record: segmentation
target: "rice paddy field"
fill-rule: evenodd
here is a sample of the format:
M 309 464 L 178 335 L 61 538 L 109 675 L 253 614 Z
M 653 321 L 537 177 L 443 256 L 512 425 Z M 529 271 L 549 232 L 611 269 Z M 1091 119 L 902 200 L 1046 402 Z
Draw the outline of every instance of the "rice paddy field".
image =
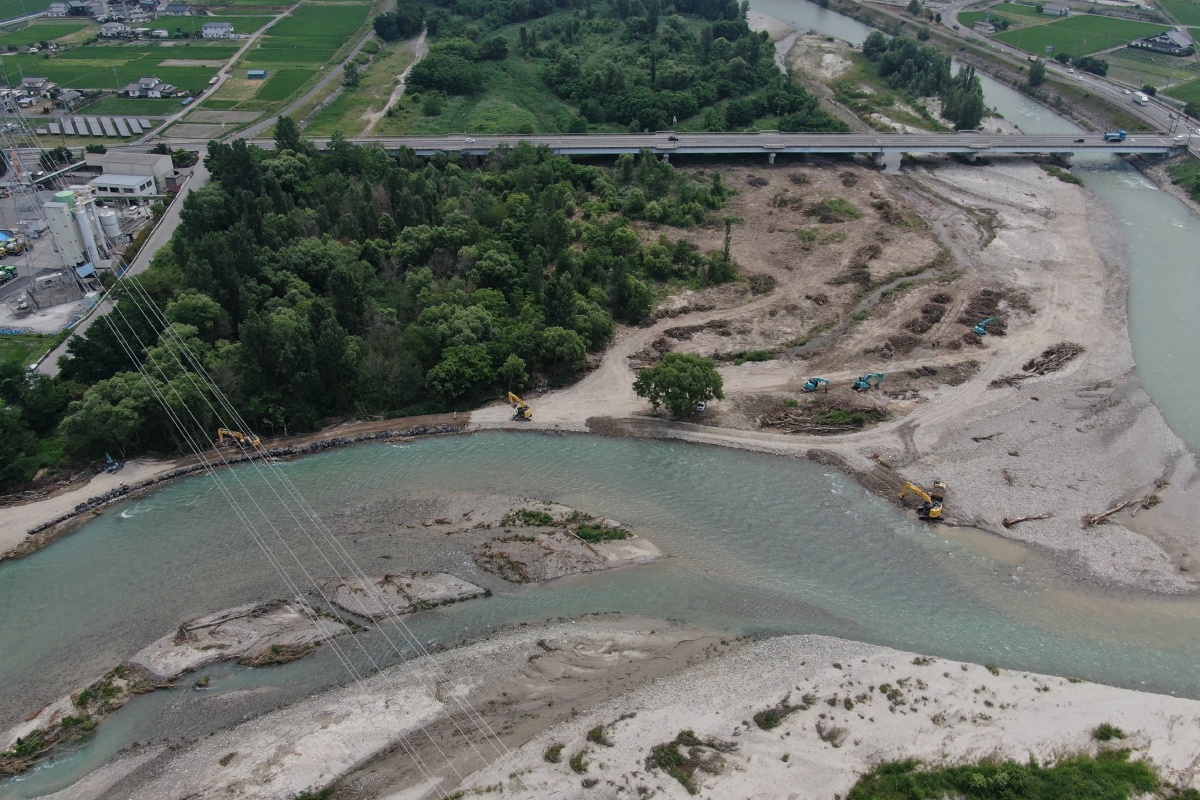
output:
M 1200 26 L 1200 4 L 1191 0 L 1159 0 L 1159 4 L 1168 13 L 1183 25 L 1192 26 Z
M 1052 54 L 1067 53 L 1074 56 L 1089 54 L 1125 44 L 1135 39 L 1153 35 L 1168 29 L 1166 26 L 1087 14 L 1077 14 L 1045 24 L 1031 26 L 997 34 L 994 38 L 1024 51 L 1041 55 L 1045 53 L 1047 47 L 1053 47 Z
M 372 8 L 367 0 L 354 0 L 350 2 L 306 3 L 274 25 L 245 55 L 237 64 L 234 77 L 226 81 L 218 92 L 205 103 L 205 107 L 223 110 L 267 110 L 292 96 L 324 69 L 337 69 L 334 58 L 353 36 L 367 21 Z M 266 69 L 270 73 L 265 81 L 247 80 L 244 71 L 249 69 Z
M 66 88 L 113 90 L 146 76 L 153 76 L 187 91 L 200 91 L 217 72 L 216 66 L 167 66 L 162 62 L 193 61 L 225 62 L 236 51 L 237 45 L 224 42 L 161 42 L 140 41 L 127 44 L 97 44 L 69 49 L 51 58 L 45 58 L 43 54 L 16 53 L 6 56 L 6 64 L 11 75 L 19 66 L 20 74 L 47 78 Z

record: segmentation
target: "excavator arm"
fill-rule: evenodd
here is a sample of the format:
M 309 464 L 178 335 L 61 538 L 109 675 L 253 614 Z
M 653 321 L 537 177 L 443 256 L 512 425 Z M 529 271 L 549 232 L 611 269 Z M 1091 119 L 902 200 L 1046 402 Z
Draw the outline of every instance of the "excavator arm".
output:
M 532 421 L 532 412 L 528 405 L 518 396 L 509 390 L 508 395 L 508 401 L 510 405 L 514 410 L 514 420 L 525 421 Z

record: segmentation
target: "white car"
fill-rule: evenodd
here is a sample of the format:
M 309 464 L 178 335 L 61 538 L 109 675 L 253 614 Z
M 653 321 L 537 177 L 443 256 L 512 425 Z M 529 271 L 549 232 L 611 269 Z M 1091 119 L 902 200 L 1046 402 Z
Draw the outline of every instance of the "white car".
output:
M 1073 68 L 1069 68 L 1068 71 L 1069 74 L 1075 74 L 1075 70 Z
M 475 144 L 476 140 L 473 138 L 468 137 L 466 138 L 465 139 L 465 143 L 468 144 Z
M 707 401 L 702 400 L 697 403 L 695 408 L 698 413 L 702 413 L 706 411 L 707 405 Z
M 1127 89 L 1123 90 L 1123 92 L 1124 95 L 1129 95 L 1131 94 L 1131 90 Z

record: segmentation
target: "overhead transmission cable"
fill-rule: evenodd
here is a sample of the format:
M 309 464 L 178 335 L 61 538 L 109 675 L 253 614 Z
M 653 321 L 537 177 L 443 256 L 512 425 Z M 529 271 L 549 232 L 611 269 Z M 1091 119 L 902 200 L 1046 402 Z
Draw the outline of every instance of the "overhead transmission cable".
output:
M 248 431 L 244 420 L 215 382 L 184 340 L 176 334 L 143 287 L 136 281 L 123 281 L 141 293 L 141 302 L 135 303 L 149 324 L 156 324 L 147 314 L 148 307 L 163 326 L 163 332 L 177 344 L 179 350 L 169 349 L 171 355 L 218 420 L 223 413 L 213 406 L 210 398 L 215 398 L 232 421 L 231 427 Z M 262 458 L 248 460 L 261 477 L 260 460 L 278 477 L 280 485 L 341 562 L 352 578 L 358 580 L 371 600 L 381 608 L 386 608 L 386 599 L 328 527 L 285 472 L 271 460 L 265 448 L 259 445 L 253 447 Z M 516 763 L 511 752 L 478 711 L 464 698 L 454 695 L 454 702 L 469 720 L 474 723 L 500 759 Z M 407 625 L 392 615 L 389 620 L 396 631 L 418 654 L 423 655 L 443 680 L 450 677 Z M 263 476 L 265 482 L 327 565 L 336 575 L 339 571 L 296 514 L 269 479 Z M 485 765 L 492 764 L 447 710 L 446 718 L 467 742 Z M 380 625 L 380 634 L 408 667 L 408 657 Z M 363 616 L 371 618 L 364 602 L 357 594 L 352 594 Z M 178 359 L 180 351 L 193 366 L 192 371 Z M 204 384 L 204 388 L 195 385 L 197 378 Z

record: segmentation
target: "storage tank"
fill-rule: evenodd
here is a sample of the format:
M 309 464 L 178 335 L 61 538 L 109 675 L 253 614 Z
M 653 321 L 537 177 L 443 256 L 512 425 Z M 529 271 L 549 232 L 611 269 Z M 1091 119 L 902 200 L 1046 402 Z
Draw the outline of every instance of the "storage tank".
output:
M 73 210 L 75 205 L 75 193 L 72 191 L 60 191 L 55 194 L 55 200 L 66 205 L 68 208 Z
M 105 237 L 110 241 L 114 241 L 122 235 L 117 214 L 110 210 L 105 210 L 98 213 L 102 229 Z

